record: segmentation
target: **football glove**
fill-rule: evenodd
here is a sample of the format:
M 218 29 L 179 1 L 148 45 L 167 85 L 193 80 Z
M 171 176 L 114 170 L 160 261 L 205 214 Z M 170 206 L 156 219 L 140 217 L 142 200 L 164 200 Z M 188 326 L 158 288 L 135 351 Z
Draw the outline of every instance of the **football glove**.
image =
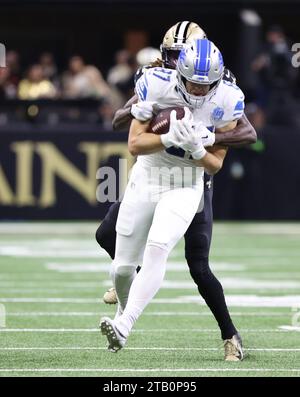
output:
M 201 134 L 198 132 L 202 129 L 196 130 L 192 114 L 189 109 L 185 107 L 185 117 L 181 120 L 184 127 L 180 129 L 179 134 L 180 139 L 179 140 L 179 145 L 182 149 L 191 153 L 193 159 L 198 160 L 202 159 L 205 156 L 206 152 L 201 138 Z
M 170 114 L 170 125 L 168 133 L 160 136 L 163 144 L 166 148 L 173 146 L 177 147 L 181 147 L 183 136 L 188 135 L 188 128 L 190 128 L 189 122 L 188 120 L 190 116 L 189 114 L 185 113 L 185 117 L 180 120 L 177 119 L 175 110 L 173 110 Z
M 150 120 L 153 116 L 153 106 L 155 102 L 145 101 L 143 102 L 139 102 L 131 106 L 131 113 L 134 118 L 138 120 L 143 122 L 144 121 Z

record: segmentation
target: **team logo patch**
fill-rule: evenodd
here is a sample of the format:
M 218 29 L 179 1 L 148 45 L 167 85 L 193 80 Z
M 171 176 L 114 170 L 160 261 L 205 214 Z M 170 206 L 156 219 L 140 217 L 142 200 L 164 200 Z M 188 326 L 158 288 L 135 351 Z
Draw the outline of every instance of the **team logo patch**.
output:
M 212 119 L 215 121 L 221 120 L 224 114 L 224 110 L 221 107 L 217 107 L 213 110 L 212 115 Z

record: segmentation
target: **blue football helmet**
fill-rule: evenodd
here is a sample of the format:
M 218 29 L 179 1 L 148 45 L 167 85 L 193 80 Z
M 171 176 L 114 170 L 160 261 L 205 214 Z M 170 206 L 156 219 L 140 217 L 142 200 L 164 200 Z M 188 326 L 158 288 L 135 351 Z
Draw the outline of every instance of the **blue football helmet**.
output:
M 187 104 L 196 107 L 201 107 L 205 100 L 212 96 L 216 90 L 218 85 L 222 78 L 224 71 L 224 64 L 222 54 L 214 44 L 214 43 L 206 39 L 199 39 L 187 44 L 181 51 L 176 67 L 177 71 L 178 85 L 179 91 Z M 210 88 L 208 92 L 205 96 L 199 96 L 188 94 L 186 87 L 186 81 L 198 84 L 210 85 Z

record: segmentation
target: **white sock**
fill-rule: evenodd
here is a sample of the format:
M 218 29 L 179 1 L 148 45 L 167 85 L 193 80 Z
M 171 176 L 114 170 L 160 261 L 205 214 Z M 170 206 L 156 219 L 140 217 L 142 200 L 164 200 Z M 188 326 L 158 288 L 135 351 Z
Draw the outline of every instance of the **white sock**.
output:
M 135 265 L 133 266 L 122 266 L 118 263 L 114 261 L 111 273 L 112 278 L 114 286 L 116 290 L 119 306 L 121 306 L 117 309 L 122 311 L 124 310 L 127 303 L 129 292 L 131 285 L 136 275 L 136 269 Z
M 160 288 L 164 278 L 166 267 L 166 263 L 169 252 L 169 250 L 153 245 L 147 244 L 144 254 L 143 263 L 141 269 L 133 281 L 129 293 L 127 304 L 123 313 L 116 321 L 116 328 L 126 337 L 128 336 L 135 322 L 149 302 L 150 302 Z

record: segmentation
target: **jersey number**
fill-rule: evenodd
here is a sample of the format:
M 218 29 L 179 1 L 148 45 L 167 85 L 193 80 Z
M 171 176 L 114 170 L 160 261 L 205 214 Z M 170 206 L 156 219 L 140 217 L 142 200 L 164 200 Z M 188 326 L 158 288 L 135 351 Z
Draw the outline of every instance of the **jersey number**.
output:
M 154 68 L 154 70 L 153 75 L 158 78 L 164 81 L 170 82 L 170 74 L 172 74 L 172 72 L 171 70 L 169 71 L 163 68 L 157 67 L 159 68 Z

